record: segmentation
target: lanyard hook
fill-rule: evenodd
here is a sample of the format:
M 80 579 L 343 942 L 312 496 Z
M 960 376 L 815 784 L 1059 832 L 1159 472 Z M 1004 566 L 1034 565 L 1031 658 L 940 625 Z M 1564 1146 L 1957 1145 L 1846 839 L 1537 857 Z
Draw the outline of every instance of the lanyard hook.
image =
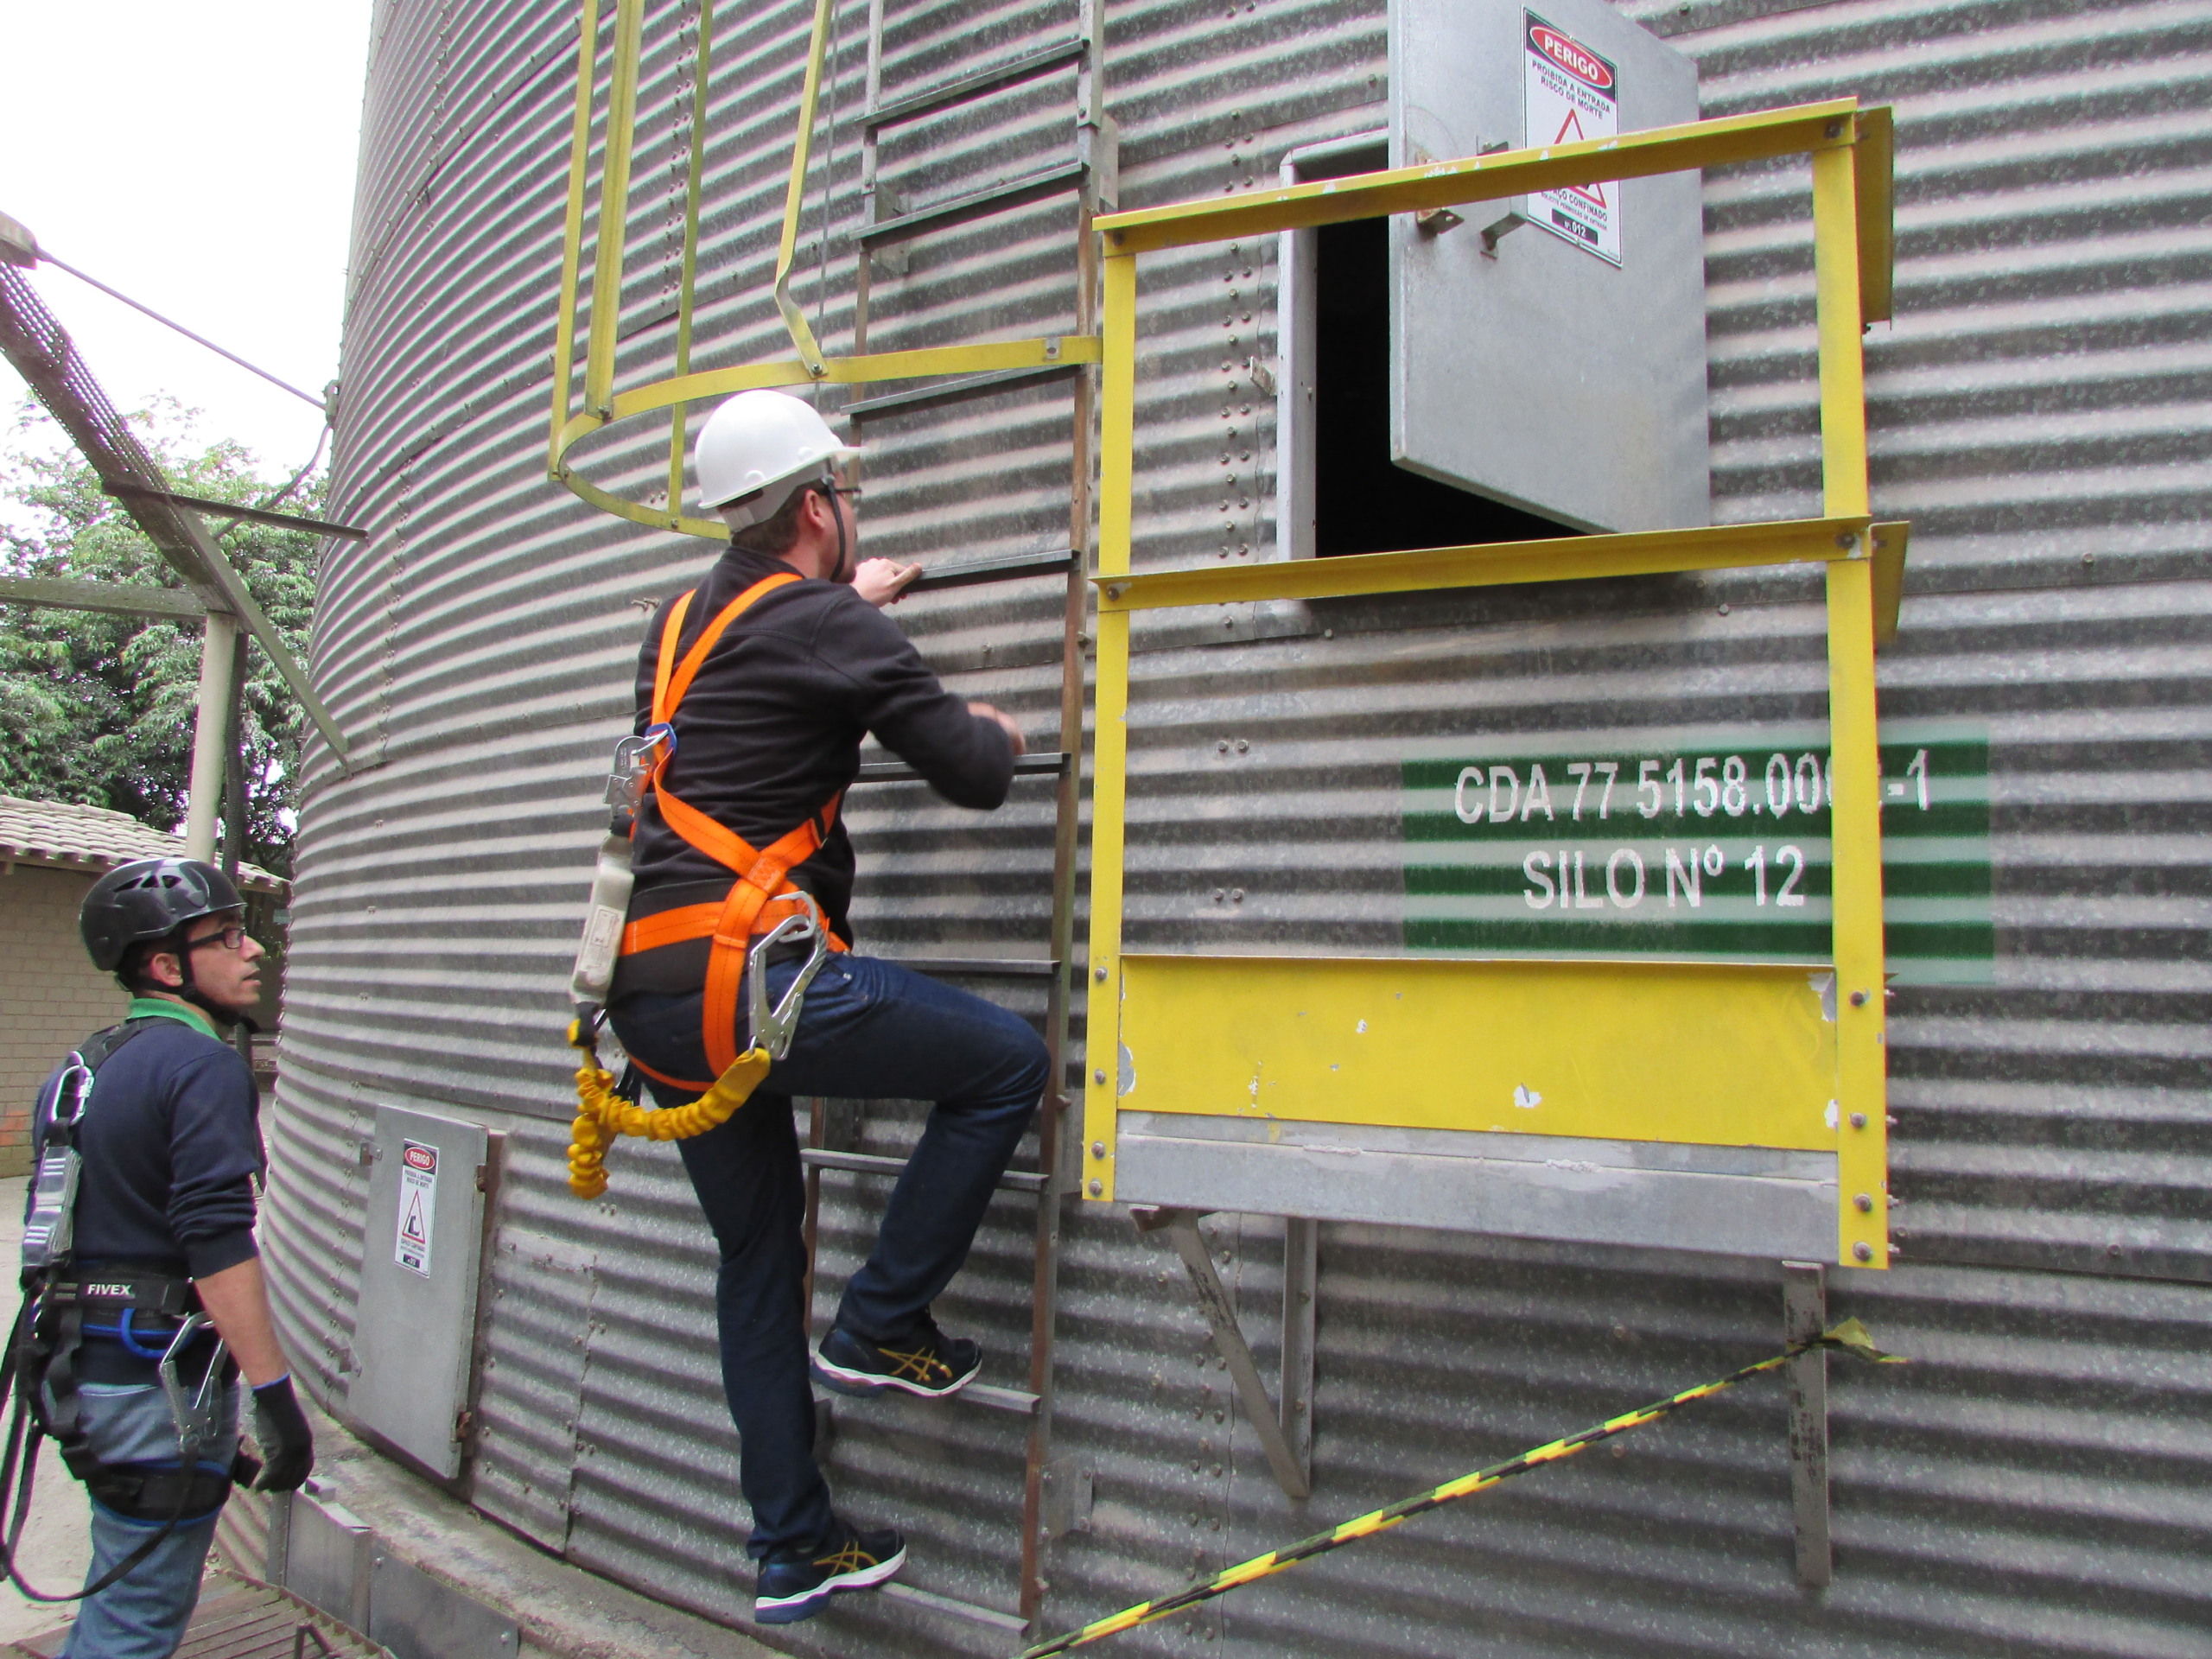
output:
M 789 916 L 758 940 L 749 951 L 747 978 L 750 1002 L 750 1023 L 753 1047 L 766 1050 L 772 1060 L 780 1060 L 787 1052 L 796 1033 L 804 992 L 828 957 L 827 930 L 814 897 L 801 888 L 778 897 L 776 902 L 798 901 L 805 913 Z M 766 977 L 770 950 L 780 942 L 812 939 L 812 950 L 786 989 L 781 1001 L 771 1009 Z
M 213 1328 L 204 1313 L 195 1311 L 186 1314 L 159 1363 L 157 1371 L 178 1437 L 181 1471 L 188 1479 L 200 1448 L 215 1435 L 217 1408 L 220 1399 L 219 1379 L 227 1345 L 219 1334 L 196 1393 L 188 1395 L 177 1374 L 177 1362 L 181 1355 L 202 1331 Z

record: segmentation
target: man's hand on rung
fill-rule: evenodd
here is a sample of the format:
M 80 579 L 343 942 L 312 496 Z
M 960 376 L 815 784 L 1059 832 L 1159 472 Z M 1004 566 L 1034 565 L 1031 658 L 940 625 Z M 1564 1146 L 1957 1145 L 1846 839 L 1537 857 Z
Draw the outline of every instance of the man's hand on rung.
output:
M 1007 734 L 1011 743 L 1013 753 L 1017 759 L 1026 753 L 1026 742 L 1020 728 L 1014 718 L 987 702 L 970 701 L 968 705 L 969 711 L 976 717 L 995 721 Z
M 900 564 L 887 558 L 872 558 L 861 562 L 855 571 L 853 588 L 866 601 L 880 608 L 897 601 L 923 569 L 918 563 Z

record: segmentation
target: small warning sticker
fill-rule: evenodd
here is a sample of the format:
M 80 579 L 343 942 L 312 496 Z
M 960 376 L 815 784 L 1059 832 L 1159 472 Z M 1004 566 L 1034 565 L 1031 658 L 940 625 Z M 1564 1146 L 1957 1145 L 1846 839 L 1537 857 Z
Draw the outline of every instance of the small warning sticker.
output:
M 398 1194 L 397 1227 L 394 1258 L 398 1265 L 423 1276 L 429 1277 L 437 1172 L 437 1149 L 408 1140 L 404 1142 Z
M 1523 10 L 1526 144 L 1540 147 L 1618 137 L 1619 89 L 1617 65 L 1533 13 Z M 1528 217 L 1535 223 L 1618 266 L 1624 264 L 1618 184 L 1606 182 L 1532 194 L 1528 200 Z

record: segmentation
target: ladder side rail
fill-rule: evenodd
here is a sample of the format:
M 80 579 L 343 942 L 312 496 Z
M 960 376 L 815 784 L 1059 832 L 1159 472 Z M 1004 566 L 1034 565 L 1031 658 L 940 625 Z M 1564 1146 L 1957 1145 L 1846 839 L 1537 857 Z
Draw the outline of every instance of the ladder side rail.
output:
M 1088 567 L 1093 524 L 1091 480 L 1096 378 L 1088 366 L 1079 371 L 1073 389 L 1070 514 L 1071 556 L 1064 601 L 1059 749 L 1065 759 L 1056 794 L 1051 955 L 1058 964 L 1048 1000 L 1046 1039 L 1052 1066 L 1039 1122 L 1039 1168 L 1047 1179 L 1036 1218 L 1029 1389 L 1039 1400 L 1030 1431 L 1024 1477 L 1020 1610 L 1032 1622 L 1040 1617 L 1044 1596 L 1045 1507 L 1055 1402 L 1058 1270 L 1070 1180 L 1066 1141 L 1071 1113 L 1067 1077 L 1079 848 L 1085 679 L 1083 645 L 1091 605 Z M 1097 327 L 1097 255 L 1092 224 L 1099 202 L 1095 172 L 1077 196 L 1077 332 L 1088 334 Z M 1078 87 L 1077 140 L 1097 96 L 1101 30 L 1097 0 L 1080 0 L 1078 31 L 1087 48 Z
M 868 0 L 867 49 L 862 110 L 874 111 L 880 97 L 885 0 Z M 879 158 L 877 128 L 864 120 L 861 125 L 859 221 L 863 229 L 877 219 Z M 854 353 L 857 356 L 867 353 L 873 276 L 873 251 L 864 239 L 856 239 Z M 863 394 L 864 387 L 856 386 L 851 396 L 857 401 Z
M 698 242 L 714 27 L 714 0 L 698 0 L 698 37 L 694 57 L 694 84 L 689 139 L 673 371 L 679 378 L 690 372 Z M 679 401 L 670 406 L 670 445 L 666 499 L 671 515 L 682 510 L 689 404 Z

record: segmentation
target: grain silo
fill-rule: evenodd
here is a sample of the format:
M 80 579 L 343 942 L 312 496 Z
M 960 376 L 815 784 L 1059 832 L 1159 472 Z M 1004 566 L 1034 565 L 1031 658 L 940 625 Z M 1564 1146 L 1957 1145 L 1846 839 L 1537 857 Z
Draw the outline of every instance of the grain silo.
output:
M 371 70 L 331 512 L 372 538 L 324 568 L 315 666 L 359 762 L 308 758 L 268 1230 L 302 1368 L 332 1408 L 379 1427 L 480 1510 L 550 1552 L 694 1612 L 742 1624 L 750 1586 L 711 1322 L 712 1247 L 674 1155 L 626 1142 L 612 1191 L 586 1205 L 565 1184 L 563 992 L 612 740 L 627 728 L 640 605 L 689 584 L 715 551 L 666 524 L 671 428 L 659 419 L 581 419 L 678 373 L 715 374 L 792 356 L 792 318 L 829 358 L 979 343 L 1005 349 L 967 376 L 842 385 L 826 374 L 823 412 L 865 430 L 869 550 L 919 559 L 940 579 L 899 608 L 930 662 L 958 690 L 1016 711 L 1048 752 L 1062 709 L 1065 628 L 1092 651 L 1098 451 L 1085 214 L 1269 191 L 1551 140 L 1510 99 L 1461 118 L 1410 89 L 1495 5 L 662 3 L 379 8 Z M 1851 97 L 1896 111 L 1894 318 L 1867 332 L 1873 518 L 1911 525 L 1901 624 L 1877 666 L 1891 819 L 1886 1271 L 1830 1267 L 1829 1311 L 1858 1314 L 1914 1365 L 1878 1373 L 1837 1365 L 1827 1501 L 1809 1515 L 1782 1390 L 1740 1391 L 1599 1454 L 1116 1641 L 1154 1651 L 2185 1653 L 2201 1650 L 2207 1520 L 2202 333 L 2206 12 L 2202 5 L 1627 0 L 1609 21 L 1658 67 L 1625 80 L 1725 117 Z M 1007 1650 L 1759 1355 L 1784 1329 L 1784 1249 L 1673 1248 L 1533 1211 L 1451 1220 L 1408 1185 L 1403 1215 L 1333 1218 L 1327 1193 L 1405 1149 L 1300 1129 L 1300 1167 L 1342 1170 L 1286 1217 L 1220 1206 L 1195 1234 L 1304 1463 L 1311 1496 L 1288 1497 L 1164 1236 L 1026 1151 L 942 1312 L 990 1351 L 973 1400 L 932 1408 L 839 1403 L 828 1464 L 842 1503 L 906 1528 L 904 1599 L 857 1599 L 772 1639 L 796 1652 Z M 1190 606 L 1131 627 L 1125 943 L 1132 952 L 1517 960 L 1580 950 L 1801 961 L 1824 912 L 1821 851 L 1743 830 L 1752 804 L 1811 814 L 1833 790 L 1819 576 L 1788 568 Z M 1421 283 L 1420 260 L 1560 266 L 1605 295 L 1604 251 L 1577 251 L 1531 207 L 1172 248 L 1143 264 L 1135 311 L 1134 569 L 1220 570 L 1434 542 L 1815 518 L 1821 514 L 1810 197 L 1802 157 L 1708 168 L 1698 199 L 1620 198 L 1633 276 L 1665 226 L 1688 223 L 1693 338 L 1658 301 L 1668 353 L 1573 361 L 1575 410 L 1671 411 L 1657 435 L 1592 436 L 1580 480 L 1536 478 L 1511 441 L 1556 412 L 1512 402 L 1440 343 L 1465 318 L 1478 344 L 1535 336 Z M 1056 791 L 1088 800 L 1084 763 L 1039 765 L 987 819 L 938 803 L 886 760 L 850 807 L 865 947 L 938 969 L 1048 1024 L 1064 1011 L 1071 1096 L 1118 1065 L 1085 1046 L 1079 904 L 1055 939 Z M 391 1404 L 392 1327 L 376 1325 L 391 1147 L 437 1121 L 489 1174 L 480 1269 L 409 1362 L 438 1373 L 421 1421 Z M 809 1116 L 820 1193 L 818 1318 L 864 1247 L 920 1109 L 824 1102 Z M 1581 1214 L 1662 1169 L 1597 1149 L 1481 1154 Z M 1676 824 L 1629 865 L 1584 840 L 1567 780 L 1648 784 Z M 1705 935 L 1529 932 L 1605 927 L 1631 892 Z M 1674 1172 L 1817 1183 L 1784 1154 Z M 1656 482 L 1607 504 L 1601 474 L 1639 452 Z M 1528 824 L 1544 766 L 1547 830 L 1529 843 L 1459 835 Z M 794 132 L 811 96 L 811 153 L 791 214 Z M 1808 1529 L 1833 1535 L 1833 1583 L 1808 1556 Z

